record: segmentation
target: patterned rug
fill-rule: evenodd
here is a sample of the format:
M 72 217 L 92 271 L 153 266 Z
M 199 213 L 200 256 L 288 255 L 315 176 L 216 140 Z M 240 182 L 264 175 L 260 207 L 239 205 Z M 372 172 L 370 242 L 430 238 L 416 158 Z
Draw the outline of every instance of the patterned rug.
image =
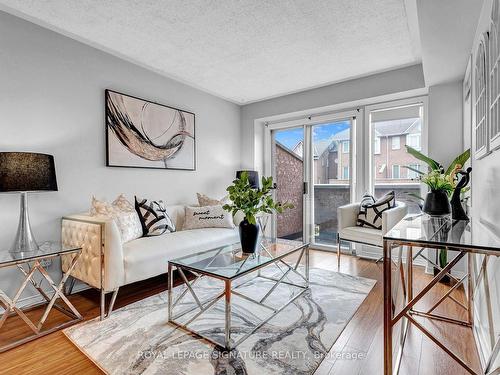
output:
M 230 352 L 225 351 L 210 343 L 173 326 L 167 322 L 167 311 L 168 301 L 166 291 L 117 310 L 105 321 L 91 320 L 63 330 L 67 337 L 102 370 L 109 374 L 157 374 L 168 375 L 191 374 L 214 374 L 218 375 L 245 374 L 271 375 L 280 374 L 313 374 L 342 331 L 377 281 L 314 268 L 310 270 L 310 289 L 271 319 Z M 232 337 L 236 340 L 252 330 L 260 320 L 268 317 L 271 311 L 237 296 L 233 296 L 232 309 Z M 223 338 L 224 304 L 222 299 L 188 326 L 219 342 Z M 274 283 L 262 278 L 244 280 L 238 291 L 254 299 L 262 298 Z M 298 293 L 300 289 L 281 283 L 265 302 L 277 308 Z M 220 281 L 208 278 L 201 278 L 195 288 L 201 300 L 218 294 L 223 289 Z M 184 302 L 175 307 L 178 311 L 194 305 L 194 301 L 187 292 Z M 174 288 L 176 297 L 184 290 L 185 285 Z M 289 281 L 300 282 L 299 276 L 294 275 Z M 277 270 L 266 270 L 269 276 Z M 188 320 L 193 312 L 182 317 Z

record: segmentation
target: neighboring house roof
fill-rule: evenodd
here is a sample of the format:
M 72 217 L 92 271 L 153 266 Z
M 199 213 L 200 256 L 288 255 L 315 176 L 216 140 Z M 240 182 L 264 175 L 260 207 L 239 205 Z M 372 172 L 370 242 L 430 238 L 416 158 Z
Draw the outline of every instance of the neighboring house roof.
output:
M 291 151 L 298 155 L 298 156 L 303 157 L 303 141 L 301 140 L 297 142 L 297 144 L 293 147 Z
M 330 139 L 325 139 L 327 140 L 316 141 L 314 142 L 313 149 L 313 155 L 316 159 L 317 158 L 322 155 L 325 151 L 327 149 L 328 149 L 332 142 L 332 140 Z
M 339 141 L 350 140 L 350 128 L 347 128 L 337 133 L 331 137 L 331 141 L 335 141 L 333 140 Z
M 374 122 L 374 130 L 376 135 L 381 137 L 388 136 L 403 135 L 408 134 L 417 133 L 421 131 L 421 118 L 408 118 L 406 119 Z
M 298 159 L 302 161 L 302 155 L 297 154 L 294 150 L 292 150 L 283 144 L 277 141 L 275 141 L 276 145 L 277 146 L 284 150 L 286 152 Z
M 331 152 L 337 150 L 337 143 L 346 140 L 350 140 L 350 129 L 345 129 L 335 134 L 328 139 L 314 142 L 314 157 L 318 157 L 322 155 L 327 149 Z

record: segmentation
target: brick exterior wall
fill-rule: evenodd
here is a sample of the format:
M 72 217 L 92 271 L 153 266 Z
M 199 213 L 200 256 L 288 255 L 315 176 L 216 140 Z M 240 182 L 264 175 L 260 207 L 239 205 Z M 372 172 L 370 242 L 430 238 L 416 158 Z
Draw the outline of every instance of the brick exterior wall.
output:
M 302 233 L 303 227 L 303 161 L 299 156 L 280 145 L 276 143 L 275 153 L 276 167 L 276 180 L 277 186 L 276 197 L 279 202 L 288 202 L 293 204 L 295 208 L 286 210 L 283 214 L 277 215 L 277 237 L 286 237 L 298 233 Z
M 408 178 L 409 169 L 403 167 L 412 164 L 423 164 L 406 152 L 405 144 L 407 144 L 406 135 L 397 136 L 400 140 L 400 148 L 393 150 L 392 147 L 392 137 L 380 137 L 380 153 L 373 156 L 376 175 L 376 182 L 388 182 L 386 183 L 408 182 L 412 180 Z M 393 165 L 400 165 L 400 179 L 393 179 Z M 383 171 L 380 170 L 385 163 L 385 167 Z

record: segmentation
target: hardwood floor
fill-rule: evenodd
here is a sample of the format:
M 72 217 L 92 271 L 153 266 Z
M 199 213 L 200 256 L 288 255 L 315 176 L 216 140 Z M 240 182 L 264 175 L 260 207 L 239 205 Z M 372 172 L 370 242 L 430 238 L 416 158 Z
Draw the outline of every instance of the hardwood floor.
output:
M 317 375 L 369 374 L 374 375 L 383 374 L 382 289 L 382 265 L 350 256 L 342 256 L 341 272 L 374 279 L 378 282 L 333 346 L 328 357 L 324 360 L 316 372 Z M 102 372 L 59 331 L 4 353 L 0 354 L 0 374 L 101 374 Z M 423 375 L 459 375 L 467 373 L 438 347 L 412 326 L 408 334 L 400 374 Z M 438 323 L 420 319 L 428 329 L 449 344 L 452 349 L 479 371 L 479 358 L 470 329 L 444 323 Z M 121 288 L 116 304 L 117 308 L 160 292 L 166 290 L 166 275 Z M 87 290 L 71 296 L 71 300 L 86 319 L 95 318 L 99 312 L 98 304 L 99 298 L 97 291 Z M 25 323 L 15 317 L 7 321 L 1 331 L 0 344 L 26 333 Z M 335 254 L 318 251 L 311 251 L 311 267 L 337 270 L 337 261 Z M 448 299 L 436 312 L 460 318 L 465 318 L 465 313 L 462 308 Z M 444 285 L 438 284 L 429 296 L 418 305 L 422 308 L 431 306 L 447 289 Z M 431 279 L 417 266 L 414 271 L 415 277 L 415 291 L 421 289 L 424 283 Z M 50 316 L 50 321 L 55 324 L 64 316 L 55 310 Z M 464 290 L 458 290 L 453 294 L 458 300 L 464 301 Z M 41 312 L 35 310 L 29 313 L 33 316 Z

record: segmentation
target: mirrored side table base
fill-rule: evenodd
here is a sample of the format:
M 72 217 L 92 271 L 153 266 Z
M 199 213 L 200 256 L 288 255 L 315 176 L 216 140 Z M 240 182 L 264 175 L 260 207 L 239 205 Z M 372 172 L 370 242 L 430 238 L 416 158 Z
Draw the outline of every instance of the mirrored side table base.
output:
M 0 252 L 0 268 L 16 268 L 22 275 L 23 279 L 14 296 L 10 297 L 4 290 L 0 289 L 0 306 L 3 310 L 0 314 L 0 336 L 6 337 L 2 333 L 2 329 L 8 329 L 6 323 L 8 319 L 17 316 L 30 328 L 31 334 L 11 342 L 0 344 L 0 353 L 40 337 L 69 326 L 83 320 L 82 316 L 69 300 L 64 293 L 65 285 L 81 255 L 82 248 L 65 248 L 53 243 L 46 243 L 41 246 L 40 250 L 17 255 L 4 251 Z M 44 266 L 44 261 L 52 260 L 63 255 L 72 255 L 71 263 L 67 272 L 63 273 L 59 282 L 54 281 Z M 26 307 L 19 307 L 22 292 L 30 286 L 42 297 L 42 302 Z M 55 325 L 51 325 L 49 328 L 43 329 L 53 308 L 71 319 Z M 30 318 L 28 312 L 38 308 L 43 310 L 42 315 L 37 319 Z

